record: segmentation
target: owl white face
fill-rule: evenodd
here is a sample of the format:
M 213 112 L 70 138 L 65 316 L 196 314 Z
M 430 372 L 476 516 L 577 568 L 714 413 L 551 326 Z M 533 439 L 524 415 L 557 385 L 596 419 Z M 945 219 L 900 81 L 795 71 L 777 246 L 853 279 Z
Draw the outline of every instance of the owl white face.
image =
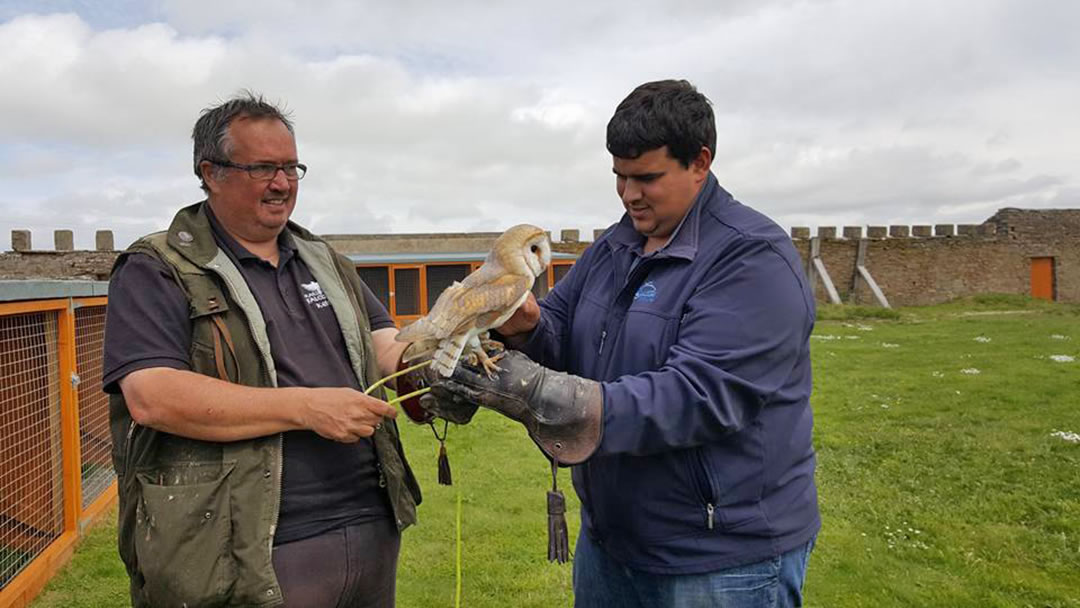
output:
M 551 259 L 551 246 L 545 233 L 542 233 L 530 239 L 524 244 L 522 252 L 525 262 L 534 277 L 538 277 L 546 270 L 550 263 Z

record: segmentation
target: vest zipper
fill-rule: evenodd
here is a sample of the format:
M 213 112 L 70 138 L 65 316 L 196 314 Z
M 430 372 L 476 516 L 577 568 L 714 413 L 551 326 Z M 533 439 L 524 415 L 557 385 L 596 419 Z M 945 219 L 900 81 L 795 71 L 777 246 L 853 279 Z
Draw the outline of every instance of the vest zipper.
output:
M 607 333 L 606 329 L 602 331 L 599 346 L 598 352 L 598 356 L 602 355 L 603 351 L 603 348 Z
M 715 506 L 711 503 L 706 503 L 707 521 L 707 529 L 711 530 L 714 529 L 714 522 Z
M 131 470 L 130 456 L 131 450 L 131 444 L 136 425 L 135 421 L 133 419 L 129 425 L 126 442 L 124 448 L 124 459 L 125 475 L 129 474 Z

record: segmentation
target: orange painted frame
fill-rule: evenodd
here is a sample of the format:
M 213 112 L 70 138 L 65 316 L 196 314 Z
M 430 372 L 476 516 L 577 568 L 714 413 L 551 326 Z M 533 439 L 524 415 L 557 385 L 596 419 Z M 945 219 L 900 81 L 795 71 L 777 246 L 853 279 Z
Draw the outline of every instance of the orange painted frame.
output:
M 389 302 L 389 313 L 391 317 L 399 327 L 415 320 L 427 314 L 428 310 L 427 301 L 427 266 L 436 266 L 467 265 L 472 273 L 483 263 L 462 261 L 448 261 L 443 262 L 403 264 L 357 264 L 356 268 L 383 268 L 387 270 L 388 276 Z M 399 269 L 417 269 L 419 273 L 419 284 L 418 288 L 420 300 L 418 308 L 421 313 L 412 315 L 397 315 L 397 297 L 396 282 L 394 271 Z
M 426 315 L 429 311 L 427 304 L 428 291 L 427 288 L 427 268 L 433 266 L 467 266 L 470 271 L 466 274 L 470 274 L 482 265 L 482 263 L 462 261 L 442 261 L 440 262 L 431 262 L 423 264 L 424 268 L 421 273 L 421 279 L 423 282 L 423 300 L 421 303 L 421 309 L 422 315 Z
M 426 301 L 427 297 L 426 288 L 426 270 L 424 264 L 389 264 L 390 272 L 390 314 L 399 327 L 405 322 L 412 322 L 426 314 Z M 395 271 L 404 269 L 414 269 L 418 270 L 418 295 L 419 299 L 418 306 L 419 314 L 401 315 L 397 314 L 397 295 Z
M 554 288 L 556 283 L 555 278 L 555 274 L 553 269 L 557 266 L 561 267 L 566 266 L 568 267 L 573 266 L 574 262 L 573 261 L 565 262 L 553 262 L 549 265 L 547 277 L 548 281 L 548 291 Z
M 74 311 L 77 305 L 106 305 L 107 297 L 87 298 L 70 298 L 0 303 L 0 316 L 53 311 L 58 311 L 58 364 L 60 368 L 62 482 L 64 494 L 64 529 L 60 536 L 28 564 L 25 569 L 0 590 L 0 608 L 25 608 L 40 592 L 51 578 L 70 560 L 81 534 L 112 506 L 116 499 L 116 481 L 86 509 L 82 509 L 81 490 L 81 465 L 77 392 L 72 381 L 75 370 L 75 344 Z
M 357 264 L 355 268 L 386 268 L 388 275 L 389 303 L 389 312 L 391 317 L 399 327 L 420 318 L 428 313 L 427 298 L 427 266 L 448 266 L 469 265 L 470 274 L 480 268 L 484 262 L 454 261 L 438 261 L 440 262 L 400 264 Z M 398 269 L 419 269 L 419 295 L 421 299 L 419 303 L 419 314 L 409 315 L 401 315 L 397 314 L 396 282 L 394 272 Z M 553 267 L 572 267 L 575 261 L 552 262 L 546 275 L 549 291 L 555 286 Z

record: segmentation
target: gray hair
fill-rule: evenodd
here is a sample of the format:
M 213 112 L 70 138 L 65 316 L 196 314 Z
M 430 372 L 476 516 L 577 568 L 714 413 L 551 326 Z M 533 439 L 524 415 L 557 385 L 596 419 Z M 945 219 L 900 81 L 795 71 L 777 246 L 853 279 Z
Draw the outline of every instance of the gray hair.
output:
M 203 110 L 192 131 L 192 138 L 194 143 L 193 164 L 194 172 L 199 179 L 203 192 L 209 192 L 200 170 L 201 161 L 227 161 L 232 151 L 232 142 L 229 136 L 229 127 L 232 121 L 238 117 L 278 119 L 285 125 L 289 132 L 295 135 L 293 124 L 287 110 L 265 100 L 261 94 L 244 89 L 229 99 L 215 106 L 208 107 Z

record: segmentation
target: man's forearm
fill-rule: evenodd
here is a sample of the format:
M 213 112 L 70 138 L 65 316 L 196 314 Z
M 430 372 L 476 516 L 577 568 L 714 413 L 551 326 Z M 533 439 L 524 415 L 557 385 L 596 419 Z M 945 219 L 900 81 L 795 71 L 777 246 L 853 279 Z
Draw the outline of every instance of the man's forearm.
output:
M 295 389 L 256 388 L 226 382 L 193 372 L 163 368 L 152 368 L 133 372 L 119 382 L 133 418 L 138 424 L 189 438 L 214 441 L 229 441 L 246 439 L 302 428 L 298 404 L 302 397 Z
M 389 405 L 349 388 L 258 388 L 229 383 L 193 372 L 163 368 L 151 368 L 133 372 L 122 379 L 120 385 L 133 420 L 141 425 L 188 438 L 211 441 L 233 441 L 253 438 L 291 430 L 310 429 L 327 438 L 344 442 L 353 442 L 372 434 L 384 416 L 396 416 L 396 411 Z
M 372 332 L 373 345 L 376 355 L 377 365 L 381 376 L 384 377 L 397 371 L 401 356 L 409 344 L 404 342 L 398 342 L 394 339 L 399 332 L 398 328 L 383 328 Z

